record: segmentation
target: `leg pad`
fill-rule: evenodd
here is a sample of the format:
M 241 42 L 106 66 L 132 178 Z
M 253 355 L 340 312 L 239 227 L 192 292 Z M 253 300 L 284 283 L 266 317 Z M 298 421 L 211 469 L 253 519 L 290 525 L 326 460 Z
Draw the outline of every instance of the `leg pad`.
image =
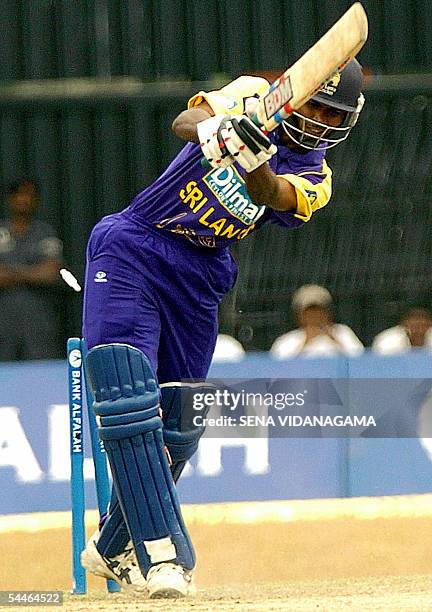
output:
M 205 428 L 194 424 L 193 419 L 196 413 L 193 409 L 193 393 L 206 391 L 206 383 L 186 383 L 174 382 L 161 384 L 161 401 L 163 424 L 163 437 L 173 462 L 171 472 L 176 483 L 186 463 L 194 454 L 198 447 L 199 441 L 204 432 Z
M 182 519 L 176 491 L 166 457 L 162 432 L 162 421 L 159 415 L 159 391 L 154 373 L 146 356 L 136 348 L 122 344 L 110 344 L 93 347 L 88 353 L 87 360 L 91 384 L 95 400 L 94 405 L 100 436 L 103 440 L 110 463 L 115 488 L 124 517 L 135 548 L 139 564 L 144 575 L 153 564 L 165 561 L 171 561 L 191 570 L 195 566 L 195 557 L 192 545 Z

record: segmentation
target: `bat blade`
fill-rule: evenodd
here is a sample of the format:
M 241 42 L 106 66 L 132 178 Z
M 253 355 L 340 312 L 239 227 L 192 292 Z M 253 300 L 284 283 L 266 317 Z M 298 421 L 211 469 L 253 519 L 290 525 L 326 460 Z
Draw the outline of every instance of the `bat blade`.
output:
M 310 99 L 335 73 L 341 71 L 355 56 L 363 46 L 367 39 L 368 33 L 368 22 L 366 13 L 360 2 L 356 2 L 310 49 L 289 68 L 271 85 L 269 91 L 260 98 L 256 113 L 256 122 L 268 131 L 275 129 L 281 122 Z

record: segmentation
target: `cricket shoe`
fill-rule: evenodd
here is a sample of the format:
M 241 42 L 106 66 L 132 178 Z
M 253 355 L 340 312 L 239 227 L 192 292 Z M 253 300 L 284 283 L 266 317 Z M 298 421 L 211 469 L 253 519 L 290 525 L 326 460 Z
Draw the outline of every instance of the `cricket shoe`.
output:
M 132 542 L 130 541 L 123 552 L 113 557 L 105 557 L 99 553 L 96 546 L 99 536 L 99 531 L 96 531 L 89 540 L 85 549 L 81 554 L 81 565 L 88 571 L 103 578 L 115 580 L 123 589 L 135 595 L 140 596 L 147 593 L 147 585 L 138 565 Z
M 171 563 L 162 563 L 151 567 L 147 574 L 147 586 L 149 597 L 153 599 L 166 598 L 174 599 L 184 597 L 192 594 L 196 591 L 192 582 L 192 572 L 185 569 L 179 565 Z

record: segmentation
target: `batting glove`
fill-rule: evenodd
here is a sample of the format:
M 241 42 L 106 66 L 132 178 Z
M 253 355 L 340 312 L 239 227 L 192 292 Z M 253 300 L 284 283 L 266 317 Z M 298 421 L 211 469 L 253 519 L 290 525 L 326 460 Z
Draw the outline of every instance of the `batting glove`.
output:
M 242 167 L 249 173 L 255 170 L 270 159 L 277 152 L 277 148 L 262 131 L 259 127 L 254 124 L 249 117 L 244 115 L 239 118 L 232 117 L 227 119 L 223 126 L 220 126 L 220 133 L 223 139 L 223 143 L 231 157 Z
M 229 115 L 216 115 L 198 123 L 197 126 L 197 132 L 203 154 L 209 163 L 214 168 L 224 168 L 230 165 L 234 162 L 234 158 L 230 154 L 223 141 L 221 133 L 222 130 L 231 118 Z
M 259 99 L 255 97 L 249 97 L 244 100 L 244 114 L 251 119 L 253 119 L 256 114 L 256 110 L 258 106 L 259 102 Z

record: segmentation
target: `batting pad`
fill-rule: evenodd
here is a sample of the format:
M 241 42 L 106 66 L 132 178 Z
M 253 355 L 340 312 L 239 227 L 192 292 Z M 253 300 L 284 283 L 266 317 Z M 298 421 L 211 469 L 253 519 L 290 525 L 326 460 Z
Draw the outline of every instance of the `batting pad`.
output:
M 145 576 L 152 565 L 163 562 L 170 561 L 192 570 L 195 564 L 195 554 L 181 515 L 180 506 L 168 463 L 162 433 L 162 421 L 159 415 L 159 391 L 155 375 L 147 358 L 140 350 L 125 344 L 108 344 L 94 347 L 88 352 L 87 361 L 89 376 L 95 400 L 93 405 L 96 415 L 100 436 L 103 441 L 110 463 L 114 485 L 125 520 L 134 545 L 141 570 Z
M 170 382 L 161 384 L 161 402 L 163 425 L 163 437 L 170 454 L 172 461 L 171 471 L 174 481 L 177 482 L 187 461 L 193 456 L 197 449 L 199 441 L 206 427 L 195 425 L 193 418 L 196 414 L 193 408 L 193 393 L 205 391 L 208 387 L 203 383 Z
M 193 418 L 196 414 L 192 407 L 194 393 L 201 392 L 204 387 L 204 383 L 186 383 L 175 382 L 171 383 L 166 383 L 161 385 L 161 401 L 163 424 L 163 436 L 173 462 L 189 460 L 197 449 L 200 437 L 203 435 L 205 428 L 194 424 Z
M 111 558 L 116 556 L 125 550 L 131 538 L 119 503 L 115 489 L 113 486 L 108 513 L 100 529 L 100 535 L 97 544 L 97 550 L 105 557 Z

